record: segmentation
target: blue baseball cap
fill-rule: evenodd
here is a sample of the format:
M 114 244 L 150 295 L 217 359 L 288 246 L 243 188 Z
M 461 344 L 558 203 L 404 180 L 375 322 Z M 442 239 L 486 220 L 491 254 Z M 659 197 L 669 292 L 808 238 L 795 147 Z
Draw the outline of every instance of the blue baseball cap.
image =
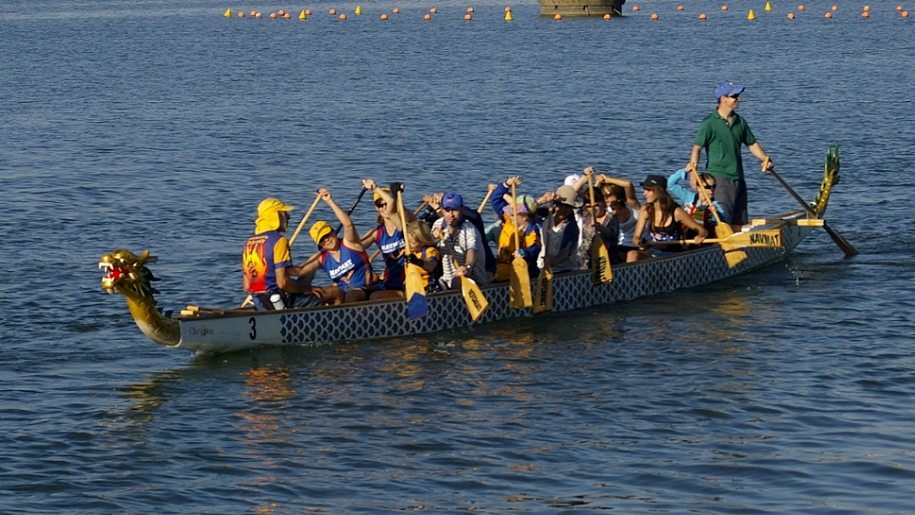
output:
M 444 194 L 442 198 L 441 204 L 442 208 L 449 209 L 459 209 L 463 207 L 463 200 L 461 195 L 453 191 L 449 191 Z
M 742 93 L 745 89 L 745 87 L 736 85 L 730 82 L 720 82 L 715 91 L 716 100 L 722 98 L 720 97 L 725 96 Z

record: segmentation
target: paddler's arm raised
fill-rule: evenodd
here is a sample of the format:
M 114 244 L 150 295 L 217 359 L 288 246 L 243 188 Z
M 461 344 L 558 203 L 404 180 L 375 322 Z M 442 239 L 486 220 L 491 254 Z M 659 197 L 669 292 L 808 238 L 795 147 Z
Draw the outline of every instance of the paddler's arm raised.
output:
M 635 210 L 639 210 L 641 206 L 636 194 L 636 192 L 632 182 L 626 179 L 611 177 L 604 174 L 598 174 L 595 178 L 595 184 L 609 184 L 621 187 L 625 193 L 625 203 L 633 209 Z M 622 201 L 624 199 L 618 199 Z
M 341 208 L 336 204 L 332 197 L 330 190 L 324 188 L 318 189 L 318 196 L 328 204 L 341 224 L 343 231 L 343 242 L 349 247 L 357 251 L 364 251 L 359 235 L 349 215 Z

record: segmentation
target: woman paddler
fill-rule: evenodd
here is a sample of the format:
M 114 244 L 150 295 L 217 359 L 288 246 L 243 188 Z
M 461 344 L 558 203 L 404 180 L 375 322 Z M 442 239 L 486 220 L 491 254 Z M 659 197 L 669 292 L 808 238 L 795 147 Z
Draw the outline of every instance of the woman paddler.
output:
M 343 295 L 343 302 L 356 302 L 368 299 L 369 295 L 379 289 L 377 276 L 372 269 L 356 229 L 349 215 L 334 202 L 328 189 L 320 188 L 317 195 L 329 205 L 342 226 L 344 233 L 343 239 L 338 238 L 329 224 L 325 221 L 318 221 L 310 229 L 310 235 L 320 249 L 319 258 L 305 265 L 304 275 L 319 268 L 324 269 Z
M 404 256 L 405 240 L 396 201 L 392 193 L 392 189 L 379 187 L 372 179 L 366 179 L 362 181 L 364 188 L 373 192 L 374 204 L 377 212 L 376 229 L 368 234 L 362 241 L 364 249 L 373 243 L 377 246 L 383 260 L 385 268 L 380 284 L 380 290 L 371 294 L 370 299 L 402 297 L 405 277 Z M 414 214 L 407 209 L 403 215 L 408 223 L 415 219 Z M 399 187 L 400 183 L 394 183 L 395 188 Z
M 644 189 L 646 204 L 642 206 L 632 242 L 639 249 L 630 251 L 627 256 L 627 262 L 631 262 L 652 257 L 658 257 L 685 250 L 683 246 L 675 244 L 661 247 L 647 247 L 642 236 L 647 227 L 649 233 L 647 241 L 656 242 L 676 241 L 684 239 L 683 230 L 684 226 L 697 232 L 696 243 L 700 243 L 708 236 L 708 231 L 675 203 L 666 190 L 667 179 L 663 176 L 657 175 L 650 175 L 641 184 Z
M 508 178 L 505 182 L 496 185 L 491 198 L 491 205 L 497 217 L 503 221 L 499 237 L 495 281 L 507 281 L 511 278 L 512 262 L 515 257 L 523 258 L 528 264 L 529 277 L 536 278 L 539 273 L 537 261 L 542 246 L 540 230 L 536 213 L 537 205 L 533 198 L 526 196 L 517 197 L 517 203 L 512 207 L 506 197 L 510 198 L 512 184 L 516 187 L 521 184 L 520 177 L 516 176 Z M 514 235 L 515 229 L 513 218 L 517 209 L 520 240 L 520 248 L 516 248 Z
M 427 294 L 440 290 L 438 282 L 442 274 L 441 257 L 437 247 L 438 241 L 433 235 L 427 223 L 419 220 L 407 223 L 407 233 L 409 237 L 411 247 L 404 259 L 410 263 L 419 267 L 423 285 Z

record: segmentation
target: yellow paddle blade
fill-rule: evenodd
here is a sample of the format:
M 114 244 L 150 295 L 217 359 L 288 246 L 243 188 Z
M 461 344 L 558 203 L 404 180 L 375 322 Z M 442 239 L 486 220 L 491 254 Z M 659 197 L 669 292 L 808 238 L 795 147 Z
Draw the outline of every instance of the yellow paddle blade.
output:
M 552 273 L 548 268 L 544 268 L 541 272 L 537 280 L 534 295 L 533 313 L 538 314 L 551 311 L 553 308 L 553 290 Z
M 727 262 L 729 268 L 732 268 L 736 266 L 741 262 L 747 258 L 746 252 L 738 249 L 739 250 L 725 250 L 724 255 Z
M 489 306 L 488 300 L 485 297 L 477 284 L 473 280 L 468 277 L 460 277 L 461 283 L 462 293 L 470 315 L 474 322 L 478 321 Z
M 594 285 L 605 284 L 612 281 L 612 270 L 610 262 L 609 254 L 600 236 L 596 235 L 592 240 L 591 251 L 591 268 L 592 282 Z
M 719 223 L 715 225 L 715 234 L 718 239 L 726 239 L 733 235 L 734 232 L 730 225 L 725 223 Z
M 521 309 L 531 307 L 533 303 L 531 294 L 530 281 L 527 262 L 522 258 L 515 258 L 512 262 L 512 270 L 510 284 L 510 307 L 513 309 Z
M 425 295 L 425 289 L 423 284 L 421 272 L 415 267 L 417 266 L 406 262 L 405 296 L 406 300 L 410 301 L 414 294 Z

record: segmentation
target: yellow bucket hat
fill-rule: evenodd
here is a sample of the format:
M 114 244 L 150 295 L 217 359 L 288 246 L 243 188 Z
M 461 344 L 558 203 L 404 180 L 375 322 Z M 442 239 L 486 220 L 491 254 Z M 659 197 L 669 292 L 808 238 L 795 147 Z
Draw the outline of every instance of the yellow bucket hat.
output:
M 256 233 L 260 234 L 264 232 L 277 230 L 280 226 L 280 222 L 278 213 L 292 211 L 294 207 L 286 204 L 274 197 L 270 197 L 263 200 L 258 207 L 258 217 L 255 221 L 256 227 Z
M 334 232 L 331 227 L 326 221 L 317 221 L 309 230 L 311 236 L 313 240 L 316 244 L 320 245 L 321 239 L 330 234 Z

